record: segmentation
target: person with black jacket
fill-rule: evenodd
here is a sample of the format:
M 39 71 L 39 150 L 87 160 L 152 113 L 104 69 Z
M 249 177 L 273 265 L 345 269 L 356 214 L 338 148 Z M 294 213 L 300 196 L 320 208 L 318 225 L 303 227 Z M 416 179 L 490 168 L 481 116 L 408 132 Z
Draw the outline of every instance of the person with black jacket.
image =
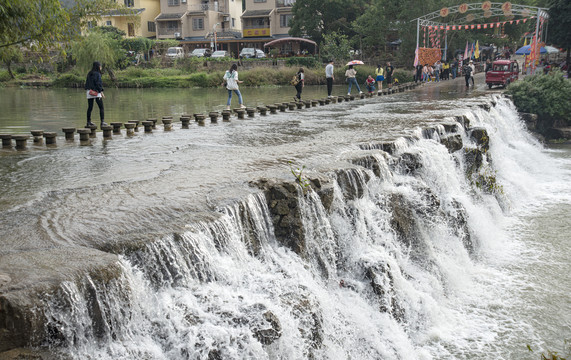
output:
M 294 101 L 301 101 L 301 95 L 304 85 L 304 77 L 305 77 L 303 68 L 300 68 L 296 76 L 298 80 L 297 85 L 296 83 L 295 88 L 297 92 L 296 96 L 294 96 Z
M 86 127 L 90 127 L 95 125 L 91 121 L 91 113 L 93 109 L 93 104 L 95 100 L 99 108 L 100 114 L 101 127 L 109 125 L 104 122 L 104 112 L 103 99 L 106 97 L 103 93 L 104 89 L 103 89 L 101 73 L 101 64 L 97 61 L 93 63 L 91 71 L 87 75 L 85 86 L 86 94 L 88 102 L 87 117 L 87 122 Z

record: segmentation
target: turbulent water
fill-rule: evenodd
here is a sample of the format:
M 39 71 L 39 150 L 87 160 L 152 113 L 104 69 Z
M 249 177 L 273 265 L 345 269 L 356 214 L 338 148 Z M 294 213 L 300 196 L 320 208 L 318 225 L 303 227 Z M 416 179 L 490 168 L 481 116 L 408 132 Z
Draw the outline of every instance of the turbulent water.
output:
M 222 201 L 219 193 L 208 200 L 210 209 L 194 217 L 186 211 L 165 223 L 173 230 L 152 228 L 153 237 L 134 251 L 120 250 L 120 276 L 107 282 L 85 275 L 78 281 L 65 281 L 58 292 L 44 299 L 46 326 L 52 336 L 44 345 L 77 359 L 529 359 L 535 359 L 546 349 L 564 351 L 564 340 L 571 338 L 571 285 L 568 273 L 571 197 L 571 160 L 568 149 L 546 149 L 528 133 L 510 101 L 496 95 L 468 101 L 398 104 L 363 103 L 350 105 L 365 124 L 359 135 L 363 141 L 305 159 L 307 177 L 322 176 L 333 180 L 333 202 L 326 206 L 315 190 L 299 188 L 297 193 L 305 239 L 302 256 L 277 241 L 271 213 L 263 192 L 253 189 Z M 451 153 L 440 143 L 443 127 L 427 135 L 420 126 L 398 138 L 392 155 L 377 148 L 380 126 L 374 120 L 375 112 L 392 107 L 403 109 L 403 123 L 414 112 L 428 109 L 438 121 L 452 123 L 454 115 L 466 115 L 472 127 L 483 127 L 488 131 L 490 146 L 482 171 L 497 182 L 489 192 L 466 176 L 464 149 Z M 60 223 L 54 236 L 62 242 L 77 242 L 72 220 L 62 221 L 64 210 L 54 210 L 51 217 L 42 221 Z M 148 185 L 137 184 L 152 176 L 145 173 L 131 185 L 150 194 L 178 187 L 164 179 Z M 120 232 L 112 225 L 133 214 L 127 199 L 108 197 L 109 207 L 124 209 L 129 215 L 118 213 L 108 232 Z M 176 206 L 184 207 L 185 198 L 165 197 L 165 202 L 143 210 L 172 214 Z M 405 153 L 418 160 L 413 169 L 396 160 Z M 369 155 L 376 167 L 347 160 Z M 458 129 L 465 147 L 476 146 L 462 128 Z M 80 191 L 70 190 L 73 198 L 82 206 L 87 203 Z M 326 139 L 341 143 L 344 133 L 327 134 Z M 475 105 L 495 101 L 489 112 Z M 312 151 L 312 143 L 304 143 L 299 152 Z M 79 214 L 79 222 L 85 229 L 88 216 Z M 124 187 L 132 181 L 117 178 L 117 186 Z M 395 224 L 395 213 L 409 222 Z M 317 120 L 339 115 L 318 113 Z M 357 140 L 348 130 L 346 142 Z

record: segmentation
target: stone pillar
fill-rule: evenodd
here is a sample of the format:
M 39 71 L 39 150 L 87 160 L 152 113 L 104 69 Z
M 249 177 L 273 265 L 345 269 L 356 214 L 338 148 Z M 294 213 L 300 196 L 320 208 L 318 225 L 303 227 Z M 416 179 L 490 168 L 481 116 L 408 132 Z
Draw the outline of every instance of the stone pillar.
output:
M 326 104 L 330 104 L 331 103 L 331 99 L 333 98 L 326 98 L 324 99 L 325 103 Z
M 351 100 L 351 96 L 350 95 L 346 95 L 344 98 L 345 101 L 348 102 Z
M 76 131 L 76 128 L 70 127 L 64 127 L 66 128 L 62 128 L 62 133 L 63 131 L 65 135 L 65 139 L 69 141 L 73 141 L 74 139 L 74 135 Z
M 360 99 L 364 99 L 365 98 L 365 94 L 364 93 L 360 93 L 359 95 Z
M 91 129 L 78 129 L 77 131 L 79 135 L 80 139 L 80 142 L 85 142 L 89 141 L 90 133 L 91 133 Z
M 157 118 L 149 118 L 146 120 L 152 122 L 152 129 L 156 129 L 156 124 L 158 120 Z
M 143 124 L 144 128 L 145 133 L 151 133 L 153 128 L 153 121 L 147 120 L 149 121 L 142 121 L 142 126 Z
M 329 97 L 330 103 L 336 104 L 334 103 L 337 103 L 337 97 L 331 97 L 330 99 Z
M 244 114 L 245 116 L 246 111 L 240 108 L 235 108 L 234 111 L 237 115 L 238 119 L 244 119 Z
M 319 102 L 318 100 L 311 100 L 311 105 L 312 107 L 316 107 Z
M 217 112 L 209 112 L 209 116 L 211 121 L 211 123 L 217 123 L 219 115 L 221 115 Z
M 0 138 L 2 141 L 2 146 L 5 147 L 11 147 L 12 145 L 12 135 L 10 134 L 0 134 Z
M 182 116 L 181 115 L 180 120 L 182 124 L 182 129 L 188 129 L 191 118 L 190 116 Z
M 321 106 L 325 106 L 326 104 L 325 99 L 319 99 L 318 101 L 320 105 Z
M 267 106 L 269 109 L 271 114 L 276 114 L 277 112 L 278 106 L 274 105 L 269 105 Z
M 90 129 L 90 131 L 91 131 L 89 136 L 92 138 L 95 138 L 96 137 L 96 133 L 97 127 L 96 125 L 92 125 L 84 127 Z
M 263 116 L 267 115 L 267 111 L 268 109 L 264 106 L 258 106 L 257 109 L 260 113 Z
M 311 108 L 311 101 L 307 100 L 303 101 L 303 102 L 305 106 L 305 108 Z
M 43 130 L 31 130 L 31 135 L 32 133 L 34 143 L 42 143 L 43 141 Z
M 128 123 L 133 123 L 135 124 L 134 129 L 133 127 L 134 132 L 138 132 L 138 128 L 140 121 L 138 120 L 129 120 Z
M 28 138 L 29 140 L 29 135 L 13 135 L 12 137 L 16 142 L 16 149 L 26 149 L 27 143 Z
M 255 115 L 256 110 L 257 109 L 248 107 L 247 109 L 246 107 L 246 111 L 248 115 L 248 117 L 249 117 L 253 118 Z
M 280 110 L 280 112 L 285 112 L 287 107 L 287 105 L 285 105 L 282 103 L 276 103 L 276 106 L 278 106 Z
M 300 101 L 296 102 L 295 103 L 295 104 L 297 108 L 298 109 L 302 109 L 303 107 L 303 103 Z
M 203 114 L 194 114 L 195 120 L 198 124 L 200 126 L 204 126 L 205 124 L 205 115 Z
M 128 136 L 133 136 L 134 134 L 134 130 L 136 126 L 136 124 L 135 123 L 127 122 L 126 124 L 125 122 L 126 134 Z
M 121 134 L 121 128 L 123 124 L 124 123 L 118 122 L 111 122 L 110 124 L 113 128 L 113 134 L 117 134 L 117 135 Z
M 340 103 L 344 101 L 346 99 L 342 96 L 338 96 L 337 98 L 336 96 L 337 101 Z
M 231 111 L 227 110 L 223 110 L 225 111 L 222 111 L 222 117 L 224 122 L 230 122 Z
M 349 97 L 351 101 L 355 100 L 355 96 L 354 95 L 350 95 Z
M 172 123 L 173 119 L 171 118 L 167 118 L 163 117 L 162 119 L 163 125 L 163 130 L 166 131 L 171 131 L 172 129 Z
M 112 138 L 112 134 L 113 130 L 114 127 L 110 125 L 106 126 L 102 126 L 101 128 L 103 132 L 103 137 L 106 139 L 110 139 Z
M 46 145 L 55 144 L 56 144 L 56 138 L 57 134 L 54 132 L 44 132 L 43 137 L 44 135 Z

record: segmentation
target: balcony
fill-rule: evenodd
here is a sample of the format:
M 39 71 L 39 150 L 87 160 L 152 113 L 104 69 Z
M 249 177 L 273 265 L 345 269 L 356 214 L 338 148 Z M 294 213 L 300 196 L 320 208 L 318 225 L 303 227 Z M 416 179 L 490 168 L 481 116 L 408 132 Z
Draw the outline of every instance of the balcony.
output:
M 224 3 L 220 3 L 216 1 L 211 3 L 206 3 L 195 5 L 188 5 L 188 12 L 193 13 L 212 11 L 225 13 L 229 12 Z
M 295 4 L 295 0 L 276 0 L 276 8 L 283 7 L 291 7 Z

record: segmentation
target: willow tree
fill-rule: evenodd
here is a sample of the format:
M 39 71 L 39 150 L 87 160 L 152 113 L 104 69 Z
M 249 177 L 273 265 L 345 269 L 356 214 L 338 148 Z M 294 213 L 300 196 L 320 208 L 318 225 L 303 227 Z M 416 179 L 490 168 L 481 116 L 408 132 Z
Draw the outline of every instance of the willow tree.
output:
M 91 68 L 94 61 L 98 61 L 109 74 L 112 80 L 115 81 L 115 77 L 114 70 L 118 61 L 124 57 L 125 52 L 121 47 L 121 42 L 108 33 L 101 31 L 96 30 L 88 32 L 90 33 L 74 42 L 72 46 L 72 56 L 80 70 L 86 72 Z

